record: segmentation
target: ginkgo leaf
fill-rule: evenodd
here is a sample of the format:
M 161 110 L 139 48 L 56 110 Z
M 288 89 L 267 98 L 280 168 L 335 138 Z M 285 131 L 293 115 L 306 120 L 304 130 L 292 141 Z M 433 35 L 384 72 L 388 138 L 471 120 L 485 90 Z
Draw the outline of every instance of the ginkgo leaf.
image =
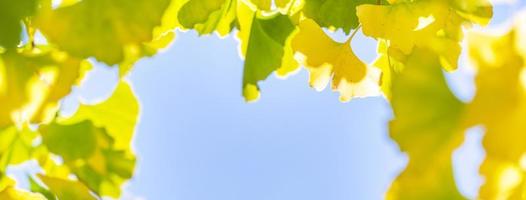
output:
M 31 122 L 43 122 L 45 123 L 50 122 L 55 115 L 59 108 L 59 101 L 64 97 L 70 93 L 73 86 L 78 84 L 84 77 L 87 71 L 91 70 L 91 65 L 88 61 L 83 61 L 57 53 L 59 54 L 50 56 L 65 56 L 61 58 L 56 58 L 59 60 L 53 65 L 55 65 L 54 69 L 49 69 L 49 73 L 51 73 L 55 76 L 51 76 L 45 81 L 48 87 L 42 88 L 45 93 L 45 97 L 40 101 L 42 102 L 35 111 L 31 120 Z
M 0 191 L 2 191 L 7 188 L 15 186 L 16 182 L 11 178 L 6 175 L 5 170 L 6 169 L 0 169 Z
M 30 80 L 34 79 L 38 67 L 34 66 L 35 65 L 14 64 L 18 62 L 17 55 L 9 52 L 1 55 L 0 60 L 0 105 L 2 105 L 2 109 L 0 109 L 0 127 L 7 126 L 14 122 L 12 113 L 16 110 L 21 108 L 28 101 L 27 90 Z M 27 62 L 26 60 L 22 60 L 20 61 Z
M 62 125 L 54 123 L 40 127 L 40 131 L 42 135 L 43 142 L 52 153 L 62 156 L 65 161 L 74 161 L 80 159 L 86 159 L 94 155 L 98 145 L 97 136 L 98 132 L 103 131 L 98 128 L 94 127 L 90 121 L 85 121 L 70 125 Z
M 200 34 L 208 34 L 217 31 L 222 36 L 228 35 L 232 29 L 234 24 L 233 23 L 236 17 L 236 10 L 237 0 L 190 0 L 185 4 L 183 5 L 178 14 L 178 19 L 183 27 L 196 30 Z
M 29 192 L 16 189 L 12 187 L 9 187 L 1 191 L 0 192 L 0 199 L 5 200 L 48 200 L 43 195 L 36 193 Z
M 124 59 L 119 65 L 119 73 L 120 77 L 124 77 L 126 75 L 132 70 L 135 63 L 139 60 L 144 57 L 150 57 L 156 54 L 160 50 L 167 47 L 175 40 L 176 35 L 174 29 L 181 26 L 177 18 L 177 14 L 182 5 L 187 2 L 184 0 L 180 0 L 176 1 L 172 1 L 166 9 L 163 15 L 162 14 L 161 22 L 159 26 L 154 27 L 151 41 L 145 42 L 139 45 L 126 45 L 124 48 Z
M 0 47 L 9 48 L 15 48 L 19 43 L 22 37 L 22 19 L 33 14 L 37 7 L 37 0 L 18 0 L 15 2 L 11 0 L 0 0 Z
M 295 3 L 295 0 L 274 0 L 275 3 L 278 8 L 284 9 L 288 7 L 289 6 L 294 6 L 290 4 Z
M 477 92 L 473 101 L 468 108 L 468 120 L 471 125 L 482 124 L 486 131 L 483 141 L 486 157 L 480 169 L 485 181 L 480 190 L 479 199 L 523 199 L 526 194 L 524 187 L 526 183 L 526 141 L 525 129 L 526 117 L 526 86 L 524 80 L 524 74 L 526 57 L 521 57 L 521 54 L 515 46 L 520 45 L 517 41 L 525 36 L 512 31 L 504 36 L 493 36 L 478 34 L 472 34 L 469 38 L 469 53 L 478 71 L 476 79 Z
M 36 132 L 26 129 L 19 130 L 13 126 L 0 130 L 0 171 L 6 170 L 7 166 L 11 164 L 19 164 L 30 159 L 32 157 L 33 145 L 34 140 L 37 136 Z
M 424 1 L 417 1 L 410 3 L 403 3 L 392 5 L 362 5 L 357 7 L 357 14 L 362 25 L 364 34 L 374 37 L 388 40 L 392 51 L 399 51 L 404 55 L 410 55 L 414 47 L 431 49 L 439 55 L 443 67 L 449 70 L 456 69 L 459 55 L 461 50 L 460 41 L 462 38 L 462 24 L 470 22 L 465 20 L 454 10 L 451 2 L 442 0 L 428 0 Z M 401 58 L 393 57 L 399 59 Z
M 84 72 L 90 68 L 88 64 L 61 52 L 50 49 L 46 47 L 40 47 L 32 51 L 26 51 L 16 52 L 10 51 L 0 55 L 0 103 L 3 107 L 0 111 L 0 127 L 14 123 L 31 122 L 37 123 L 44 122 L 48 122 L 55 114 L 58 108 L 58 101 L 71 92 L 71 86 L 77 83 L 83 76 Z
M 241 42 L 241 51 L 245 58 L 243 78 L 243 95 L 247 101 L 253 101 L 259 99 L 259 91 L 258 82 L 265 79 L 274 71 L 279 68 L 284 64 L 294 65 L 294 61 L 288 62 L 283 62 L 285 51 L 286 42 L 294 30 L 294 25 L 287 15 L 283 15 L 279 13 L 268 17 L 259 16 L 254 12 L 246 8 L 239 8 L 238 13 L 242 13 L 239 18 L 240 30 L 238 37 Z
M 378 0 L 305 0 L 305 4 L 303 10 L 304 14 L 309 18 L 314 20 L 322 27 L 333 29 L 341 29 L 348 34 L 351 30 L 357 27 L 359 23 L 358 19 L 356 15 L 356 7 L 363 4 L 376 4 Z
M 392 81 L 395 76 L 403 70 L 404 66 L 402 63 L 395 59 L 392 59 L 389 52 L 388 44 L 384 41 L 378 41 L 378 55 L 375 61 L 374 61 L 373 65 L 381 70 L 380 81 L 380 86 L 385 97 L 390 100 L 392 95 L 391 93 L 392 85 Z
M 361 97 L 374 96 L 379 94 L 378 84 L 379 78 L 379 73 L 377 69 L 368 66 L 359 59 L 353 52 L 350 45 L 350 40 L 344 43 L 339 43 L 334 41 L 326 35 L 320 27 L 313 20 L 305 19 L 299 25 L 299 32 L 292 41 L 292 46 L 295 51 L 299 52 L 305 56 L 305 64 L 310 73 L 310 85 L 318 90 L 323 90 L 332 77 L 332 88 L 340 92 L 340 101 L 348 101 L 355 97 Z
M 82 200 L 96 200 L 96 198 L 90 194 L 89 190 L 86 186 L 79 182 L 60 178 L 46 176 L 44 175 L 39 175 L 40 180 L 50 189 L 50 191 L 58 197 L 58 199 L 65 200 L 69 199 Z
M 493 15 L 493 9 L 490 0 L 443 0 L 444 2 L 450 4 L 451 8 L 455 9 L 457 13 L 467 20 L 475 22 L 481 24 L 488 24 Z M 417 1 L 425 1 L 423 0 L 386 0 L 391 4 L 405 3 L 409 3 Z
M 248 7 L 253 7 L 253 10 L 256 11 L 257 9 L 260 10 L 267 11 L 271 9 L 272 4 L 272 0 L 245 0 L 245 2 L 250 6 Z
M 70 6 L 62 7 L 52 10 L 49 8 L 43 8 L 35 20 L 35 24 L 42 32 L 50 42 L 55 44 L 64 50 L 71 54 L 82 58 L 93 57 L 110 65 L 117 64 L 124 60 L 125 50 L 126 46 L 138 46 L 153 39 L 152 36 L 154 28 L 160 25 L 163 14 L 171 0 L 138 0 L 134 1 L 122 0 L 84 0 Z
M 131 154 L 130 149 L 115 149 L 114 140 L 106 131 L 106 129 L 95 127 L 91 121 L 83 121 L 75 124 L 62 124 L 54 123 L 44 126 L 40 129 L 43 138 L 43 142 L 52 153 L 59 155 L 63 158 L 65 163 L 78 178 L 83 183 L 98 195 L 116 197 L 120 195 L 120 188 L 123 183 L 132 176 L 135 165 L 135 157 Z
M 484 25 L 488 24 L 491 19 L 493 15 L 493 8 L 489 0 L 449 0 L 453 6 L 461 16 L 471 21 Z
M 120 149 L 129 149 L 130 147 L 131 141 L 138 118 L 139 110 L 139 103 L 130 86 L 127 82 L 121 81 L 110 98 L 99 104 L 91 105 L 81 105 L 76 113 L 70 118 L 63 119 L 62 123 L 77 123 L 86 120 L 91 120 L 95 126 L 105 128 L 108 130 L 108 134 L 115 140 L 115 148 Z
M 447 85 L 437 57 L 428 50 L 415 49 L 406 62 L 404 69 L 400 74 L 394 77 L 392 85 L 392 105 L 395 118 L 390 124 L 390 135 L 398 144 L 401 150 L 409 155 L 409 162 L 407 167 L 392 184 L 385 198 L 394 200 L 398 199 L 405 200 L 434 199 L 438 200 L 447 199 L 463 199 L 455 186 L 452 170 L 451 154 L 455 148 L 461 144 L 463 137 L 460 124 L 460 118 L 462 117 L 464 105 L 452 94 Z
M 51 191 L 43 186 L 35 180 L 32 176 L 28 176 L 30 186 L 29 187 L 30 191 L 32 192 L 39 193 L 46 197 L 47 200 L 58 200 L 55 195 L 51 193 Z

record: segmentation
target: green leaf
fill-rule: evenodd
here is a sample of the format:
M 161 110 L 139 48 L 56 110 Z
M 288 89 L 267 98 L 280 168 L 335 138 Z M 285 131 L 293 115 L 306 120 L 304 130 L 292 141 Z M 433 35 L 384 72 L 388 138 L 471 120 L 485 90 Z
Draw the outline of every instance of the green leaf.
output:
M 85 0 L 70 6 L 63 7 L 53 10 L 43 8 L 34 23 L 42 32 L 50 42 L 55 44 L 62 49 L 73 55 L 84 58 L 93 57 L 110 65 L 117 64 L 124 61 L 126 48 L 130 48 L 137 47 L 154 39 L 152 35 L 155 27 L 161 25 L 161 21 L 163 14 L 171 0 L 137 0 L 133 1 L 125 0 Z
M 57 200 L 56 196 L 53 194 L 47 189 L 42 186 L 38 183 L 36 181 L 33 177 L 29 176 L 28 175 L 29 182 L 30 184 L 29 189 L 33 192 L 39 193 L 46 197 L 47 200 Z
M 243 81 L 243 95 L 247 101 L 256 101 L 259 97 L 259 89 L 258 82 L 264 80 L 273 72 L 282 66 L 284 58 L 286 45 L 288 39 L 294 31 L 294 25 L 287 15 L 283 15 L 278 13 L 272 16 L 263 18 L 255 13 L 250 11 L 246 7 L 244 13 L 239 17 L 244 17 L 240 21 L 240 31 L 238 36 L 241 41 L 243 55 L 246 57 L 244 66 Z
M 236 12 L 237 0 L 189 0 L 181 9 L 178 14 L 178 18 L 181 24 L 185 28 L 196 30 L 199 34 L 208 34 L 217 31 L 222 36 L 227 35 L 232 30 L 236 16 Z
M 342 29 L 345 33 L 349 34 L 351 29 L 353 29 L 357 27 L 359 23 L 356 14 L 356 7 L 363 4 L 375 4 L 377 0 L 305 0 L 305 4 L 303 10 L 304 14 L 318 23 L 322 27 L 333 29 Z
M 2 46 L 6 48 L 15 48 L 20 42 L 22 35 L 22 18 L 30 16 L 35 12 L 37 5 L 37 0 L 19 0 L 15 1 L 9 0 L 0 0 L 0 47 Z
M 65 163 L 78 178 L 83 183 L 98 195 L 116 197 L 120 195 L 120 188 L 123 183 L 133 175 L 133 171 L 135 167 L 135 156 L 131 153 L 129 142 L 125 145 L 129 148 L 121 149 L 115 148 L 115 138 L 108 134 L 105 129 L 94 126 L 91 121 L 83 121 L 73 124 L 62 124 L 54 123 L 44 126 L 40 129 L 42 134 L 44 145 L 53 153 L 63 157 Z M 116 132 L 111 135 L 121 135 Z
M 70 125 L 62 125 L 54 122 L 48 125 L 45 125 L 40 128 L 42 135 L 43 142 L 52 153 L 62 156 L 65 161 L 74 161 L 78 159 L 86 159 L 90 157 L 95 153 L 98 144 L 97 137 L 98 132 L 103 131 L 98 128 L 94 127 L 90 121 L 84 121 L 79 123 Z

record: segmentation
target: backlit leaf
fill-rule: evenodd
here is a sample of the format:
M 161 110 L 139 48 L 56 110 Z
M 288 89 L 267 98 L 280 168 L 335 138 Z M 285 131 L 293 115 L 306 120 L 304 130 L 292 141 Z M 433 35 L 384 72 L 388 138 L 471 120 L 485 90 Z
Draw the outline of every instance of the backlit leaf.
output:
M 108 130 L 108 134 L 115 140 L 115 147 L 119 149 L 128 149 L 130 145 L 137 121 L 139 112 L 139 104 L 129 84 L 123 81 L 119 83 L 112 96 L 108 99 L 99 104 L 91 105 L 81 105 L 75 115 L 70 118 L 66 119 L 67 123 L 74 123 L 86 120 L 91 120 L 95 126 L 105 128 Z
M 193 28 L 201 34 L 208 34 L 216 31 L 223 36 L 227 35 L 233 29 L 233 22 L 236 16 L 236 12 L 237 0 L 190 0 L 185 4 L 183 5 L 178 14 L 178 18 L 183 27 L 191 29 Z
M 479 192 L 479 199 L 523 199 L 526 194 L 524 187 L 526 180 L 526 132 L 526 88 L 524 76 L 526 57 L 522 57 L 519 51 L 520 39 L 526 37 L 515 30 L 503 36 L 493 36 L 478 34 L 472 34 L 469 38 L 469 49 L 470 55 L 478 71 L 476 83 L 478 89 L 473 102 L 469 105 L 468 118 L 471 125 L 482 124 L 486 130 L 483 141 L 483 145 L 486 153 L 486 158 L 481 166 L 480 171 L 485 180 Z
M 8 48 L 12 48 L 16 47 L 19 43 L 22 37 L 22 18 L 30 16 L 35 12 L 37 5 L 37 0 L 19 0 L 15 1 L 9 0 L 0 0 L 0 47 Z
M 318 25 L 313 20 L 307 19 L 301 22 L 299 26 L 300 31 L 295 37 L 292 42 L 292 46 L 295 51 L 299 52 L 305 56 L 305 64 L 310 73 L 310 85 L 317 90 L 323 90 L 332 78 L 332 86 L 333 90 L 340 91 L 340 101 L 348 101 L 355 97 L 364 97 L 378 95 L 379 91 L 378 87 L 379 73 L 377 69 L 368 66 L 359 59 L 353 52 L 350 45 L 350 40 L 344 43 L 339 43 L 334 41 L 326 35 Z
M 363 4 L 375 4 L 378 0 L 305 0 L 305 4 L 303 10 L 304 14 L 309 18 L 314 20 L 322 27 L 330 28 L 335 29 L 341 29 L 348 34 L 351 29 L 356 29 L 359 23 L 356 13 L 356 7 Z
M 160 25 L 163 14 L 170 2 L 169 0 L 138 0 L 134 1 L 124 0 L 84 0 L 73 5 L 52 10 L 42 10 L 36 20 L 36 26 L 39 28 L 49 41 L 57 45 L 62 49 L 73 55 L 84 58 L 93 57 L 110 65 L 117 64 L 123 61 L 125 57 L 125 49 L 131 46 L 139 46 L 144 43 L 151 41 L 154 28 Z
M 393 5 L 362 5 L 358 7 L 357 14 L 362 25 L 364 34 L 374 37 L 388 40 L 390 45 L 391 51 L 397 51 L 404 55 L 410 55 L 415 47 L 431 49 L 440 56 L 441 63 L 444 68 L 450 70 L 456 69 L 459 55 L 461 50 L 460 45 L 462 38 L 462 25 L 470 22 L 460 16 L 454 6 L 450 1 L 440 0 L 422 0 L 409 3 L 401 3 Z M 402 60 L 401 58 L 393 57 Z
M 50 191 L 58 197 L 58 199 L 65 200 L 73 199 L 78 200 L 96 200 L 96 198 L 91 195 L 89 189 L 84 185 L 76 181 L 69 180 L 60 178 L 50 177 L 43 175 L 39 175 L 39 178 L 45 183 L 47 187 L 49 187 Z
M 47 200 L 45 197 L 40 194 L 36 193 L 33 193 L 16 189 L 11 187 L 9 187 L 0 192 L 0 199 L 5 200 Z
M 459 101 L 450 91 L 447 85 L 437 57 L 427 50 L 415 49 L 405 64 L 404 70 L 398 75 L 394 77 L 392 85 L 392 105 L 395 118 L 390 124 L 390 135 L 398 144 L 403 152 L 409 156 L 409 162 L 406 168 L 392 184 L 385 198 L 391 200 L 449 199 L 463 199 L 455 186 L 452 170 L 451 154 L 455 148 L 461 144 L 463 138 L 460 121 L 463 113 L 464 104 Z
M 135 165 L 135 158 L 129 149 L 119 150 L 121 149 L 115 149 L 114 140 L 106 131 L 106 129 L 95 127 L 91 121 L 83 121 L 78 123 L 65 125 L 54 123 L 41 128 L 43 138 L 43 142 L 51 152 L 61 156 L 66 164 L 71 170 L 81 181 L 98 195 L 116 197 L 120 196 L 120 185 L 132 176 Z
M 58 108 L 58 101 L 71 92 L 71 87 L 79 81 L 83 76 L 83 72 L 90 68 L 89 64 L 58 51 L 52 50 L 46 47 L 43 47 L 37 50 L 16 52 L 10 51 L 0 55 L 0 105 L 2 105 L 2 109 L 0 109 L 0 127 L 15 123 L 32 122 L 48 122 L 55 114 Z
M 288 39 L 294 30 L 294 25 L 287 15 L 278 14 L 272 16 L 266 17 L 259 16 L 246 8 L 240 8 L 245 15 L 240 15 L 245 18 L 240 19 L 240 31 L 238 35 L 241 42 L 241 50 L 245 58 L 243 78 L 243 95 L 247 101 L 253 101 L 259 99 L 259 89 L 258 82 L 265 79 L 274 71 L 286 64 L 294 66 L 295 62 L 283 62 L 287 47 L 286 44 Z

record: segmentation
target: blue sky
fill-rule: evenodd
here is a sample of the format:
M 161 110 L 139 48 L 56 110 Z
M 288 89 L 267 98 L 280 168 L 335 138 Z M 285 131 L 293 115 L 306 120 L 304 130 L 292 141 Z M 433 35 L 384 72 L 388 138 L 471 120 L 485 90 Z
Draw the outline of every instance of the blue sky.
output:
M 126 188 L 125 198 L 191 200 L 326 200 L 381 199 L 390 182 L 405 167 L 406 159 L 387 135 L 387 122 L 393 117 L 388 104 L 383 98 L 356 99 L 349 103 L 339 103 L 337 94 L 330 91 L 317 92 L 307 86 L 308 75 L 304 69 L 284 81 L 272 76 L 261 84 L 262 98 L 256 103 L 246 104 L 241 96 L 242 60 L 238 57 L 237 42 L 232 35 L 222 40 L 214 36 L 198 37 L 195 32 L 178 32 L 175 44 L 164 52 L 154 57 L 140 61 L 132 72 L 129 78 L 142 105 L 141 114 L 134 143 L 139 159 L 136 175 Z M 453 156 L 457 181 L 462 192 L 469 197 L 475 195 L 482 180 L 475 173 L 484 154 L 480 151 L 481 128 L 468 132 L 466 144 Z M 117 71 L 103 66 L 97 66 L 84 87 L 75 90 L 74 95 L 89 101 L 96 101 L 108 95 L 116 81 Z M 468 69 L 461 69 L 461 73 L 447 77 L 454 90 L 462 99 L 468 100 L 473 93 L 472 74 Z M 375 54 L 375 42 L 358 34 L 352 47 L 364 61 L 373 61 Z M 520 6 L 497 6 L 494 25 L 501 23 Z M 344 36 L 340 33 L 333 35 L 338 40 L 343 40 Z

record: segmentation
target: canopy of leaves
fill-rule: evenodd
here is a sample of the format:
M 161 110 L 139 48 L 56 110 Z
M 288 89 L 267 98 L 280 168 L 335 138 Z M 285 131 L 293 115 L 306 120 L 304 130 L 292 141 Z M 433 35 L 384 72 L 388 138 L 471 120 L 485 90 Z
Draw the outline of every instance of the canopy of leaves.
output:
M 0 199 L 96 199 L 120 196 L 122 184 L 133 176 L 136 158 L 130 147 L 139 111 L 139 104 L 129 84 L 122 80 L 109 99 L 94 105 L 82 105 L 72 117 L 60 114 L 61 100 L 70 93 L 73 87 L 78 86 L 94 60 L 119 68 L 122 79 L 138 59 L 153 55 L 174 40 L 174 29 L 192 30 L 203 36 L 214 33 L 224 37 L 236 31 L 241 58 L 245 59 L 241 93 L 248 102 L 261 98 L 259 85 L 273 73 L 280 77 L 286 77 L 303 66 L 310 73 L 309 86 L 321 91 L 328 85 L 340 94 L 340 100 L 345 102 L 357 97 L 384 96 L 391 104 L 395 117 L 389 124 L 391 137 L 409 157 L 409 164 L 386 192 L 386 199 L 464 199 L 454 184 L 451 154 L 462 142 L 465 130 L 476 125 L 483 125 L 487 131 L 483 142 L 487 157 L 480 170 L 486 181 L 481 188 L 479 199 L 520 199 L 525 196 L 526 142 L 524 123 L 526 116 L 524 69 L 526 60 L 526 27 L 524 21 L 508 34 L 500 36 L 470 34 L 467 43 L 470 56 L 478 72 L 476 79 L 477 93 L 473 102 L 461 102 L 452 94 L 443 75 L 456 69 L 466 29 L 474 25 L 486 25 L 494 14 L 488 0 L 218 0 L 84 0 L 64 1 L 59 5 L 53 5 L 51 0 L 22 0 L 16 1 L 0 0 L 0 107 Z M 43 173 L 27 177 L 31 184 L 30 191 L 17 189 L 16 182 L 5 174 L 7 167 L 35 159 Z M 378 57 L 374 63 L 366 63 L 353 52 L 352 41 L 358 30 L 378 41 Z M 345 43 L 335 41 L 326 33 L 341 30 L 349 36 Z M 45 37 L 46 43 L 36 44 L 34 38 L 37 31 Z

